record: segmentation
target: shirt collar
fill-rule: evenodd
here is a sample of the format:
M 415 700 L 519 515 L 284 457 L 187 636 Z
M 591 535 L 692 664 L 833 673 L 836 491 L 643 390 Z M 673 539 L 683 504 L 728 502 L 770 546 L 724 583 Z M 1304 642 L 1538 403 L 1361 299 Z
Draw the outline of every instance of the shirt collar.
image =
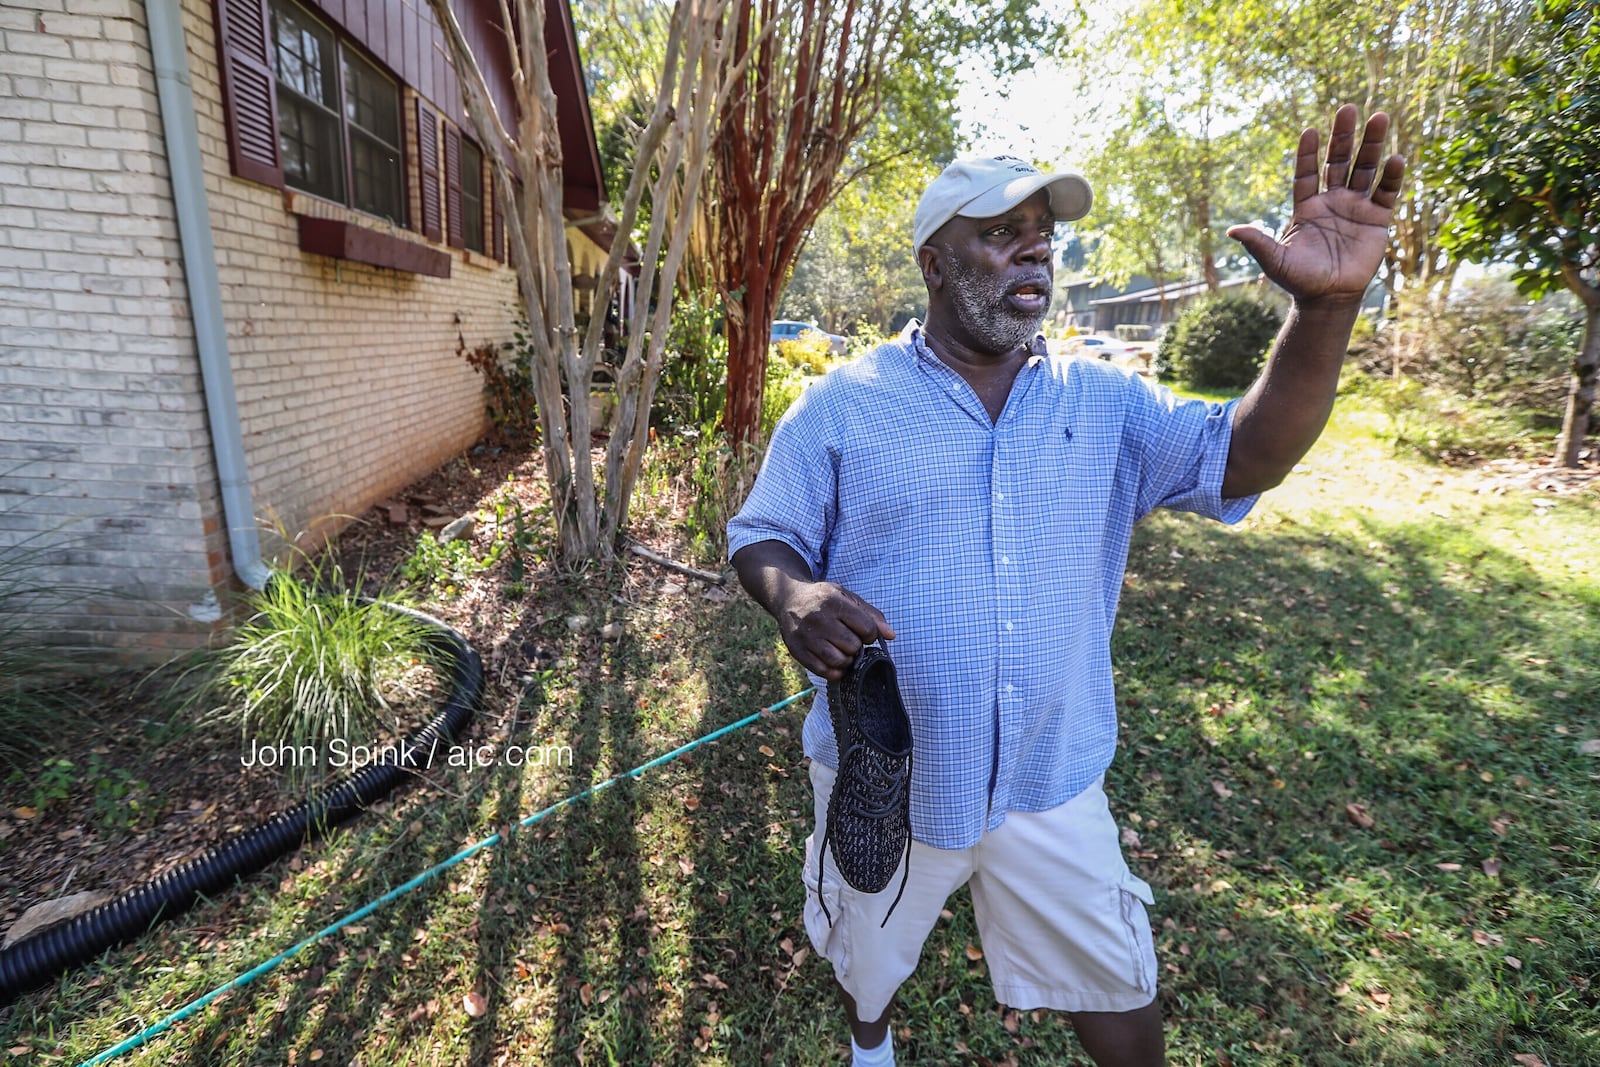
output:
M 919 319 L 913 318 L 904 326 L 897 339 L 908 346 L 917 357 L 945 366 L 942 362 L 932 351 L 926 342 L 922 325 Z M 1032 366 L 1048 358 L 1048 347 L 1043 332 L 1036 334 L 1030 344 L 1030 355 L 1026 365 Z

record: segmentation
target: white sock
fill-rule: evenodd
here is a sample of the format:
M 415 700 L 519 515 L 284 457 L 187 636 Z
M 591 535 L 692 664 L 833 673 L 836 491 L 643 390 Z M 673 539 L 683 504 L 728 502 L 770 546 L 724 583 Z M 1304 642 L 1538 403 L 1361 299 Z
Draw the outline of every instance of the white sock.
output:
M 852 1037 L 852 1067 L 894 1067 L 895 1064 L 892 1037 L 890 1033 L 878 1047 L 869 1050 L 863 1049 Z

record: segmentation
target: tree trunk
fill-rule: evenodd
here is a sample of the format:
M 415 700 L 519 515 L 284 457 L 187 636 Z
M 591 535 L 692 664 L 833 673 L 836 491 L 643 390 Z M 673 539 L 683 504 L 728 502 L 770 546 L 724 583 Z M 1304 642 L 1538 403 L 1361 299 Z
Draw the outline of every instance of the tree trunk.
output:
M 1198 246 L 1202 275 L 1208 292 L 1214 294 L 1220 290 L 1220 276 L 1216 266 L 1213 236 L 1211 227 L 1212 217 L 1210 197 L 1203 194 L 1197 198 L 1195 208 L 1196 225 L 1198 230 Z
M 727 360 L 727 385 L 724 420 L 731 441 L 736 445 L 752 443 L 759 435 L 764 396 L 765 369 L 769 352 L 771 312 L 764 278 L 752 279 L 744 294 L 741 315 L 728 315 L 726 322 Z
M 1590 297 L 1586 294 L 1585 330 L 1580 355 L 1573 361 L 1571 385 L 1556 453 L 1558 462 L 1567 467 L 1579 467 L 1579 456 L 1590 425 L 1597 384 L 1600 374 L 1600 292 Z

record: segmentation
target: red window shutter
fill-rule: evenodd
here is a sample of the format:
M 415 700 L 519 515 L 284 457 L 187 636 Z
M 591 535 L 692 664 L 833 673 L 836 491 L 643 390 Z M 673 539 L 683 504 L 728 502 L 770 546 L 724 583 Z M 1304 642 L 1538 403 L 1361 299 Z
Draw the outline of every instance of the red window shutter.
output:
M 270 26 L 265 0 L 214 0 L 223 97 L 232 170 L 239 177 L 281 188 L 284 182 L 279 146 Z
M 445 123 L 444 134 L 446 192 L 446 222 L 447 242 L 451 247 L 464 248 L 460 135 L 459 131 L 453 124 Z
M 491 219 L 492 239 L 490 247 L 491 253 L 497 261 L 505 262 L 505 240 L 504 223 L 498 199 L 498 179 L 491 169 L 489 187 L 488 213 Z
M 435 112 L 420 98 L 417 102 L 418 142 L 420 173 L 421 231 L 428 240 L 438 241 L 441 236 L 441 198 L 438 152 L 438 133 Z

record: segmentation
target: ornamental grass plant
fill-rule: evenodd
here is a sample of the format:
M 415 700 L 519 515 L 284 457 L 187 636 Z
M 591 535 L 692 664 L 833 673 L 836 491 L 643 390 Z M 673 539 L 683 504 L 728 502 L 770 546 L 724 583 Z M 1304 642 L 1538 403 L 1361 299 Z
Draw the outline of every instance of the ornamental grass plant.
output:
M 362 593 L 362 582 L 347 576 L 330 549 L 318 555 L 300 554 L 301 567 L 294 572 L 276 571 L 264 590 L 247 592 L 243 602 L 247 617 L 233 632 L 231 642 L 205 659 L 205 680 L 194 698 L 204 709 L 202 718 L 238 727 L 246 750 L 267 746 L 314 754 L 314 758 L 281 762 L 291 786 L 314 784 L 335 747 L 369 743 L 396 725 L 391 719 L 391 700 L 406 692 L 406 676 L 421 664 L 426 652 L 427 630 L 420 621 Z

